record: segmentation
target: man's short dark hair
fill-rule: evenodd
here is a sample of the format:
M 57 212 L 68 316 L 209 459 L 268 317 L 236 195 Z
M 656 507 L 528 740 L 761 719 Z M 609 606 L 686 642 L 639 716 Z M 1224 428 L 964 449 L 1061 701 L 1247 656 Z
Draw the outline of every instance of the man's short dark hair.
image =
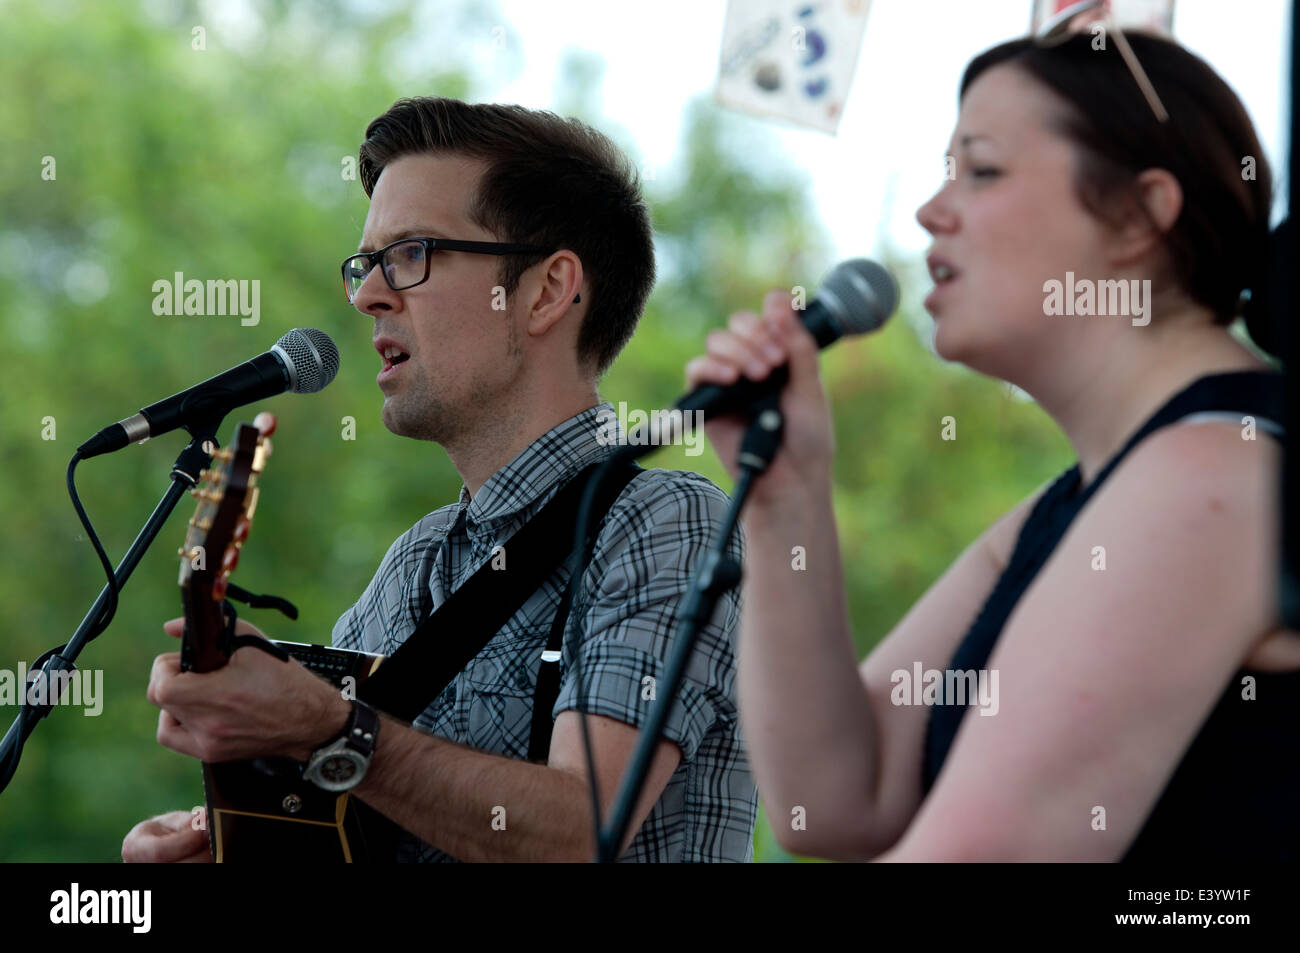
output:
M 590 286 L 585 319 L 579 333 L 577 348 L 580 366 L 593 366 L 601 376 L 632 336 L 655 279 L 653 233 L 636 172 L 626 156 L 604 135 L 578 120 L 515 105 L 471 104 L 449 98 L 419 97 L 400 100 L 369 124 L 358 155 L 362 185 L 369 197 L 385 165 L 402 156 L 422 153 L 459 155 L 485 161 L 486 168 L 470 206 L 471 220 L 504 241 L 573 251 L 581 261 Z M 500 281 L 508 295 L 516 290 L 523 272 L 548 256 L 540 254 L 502 256 Z

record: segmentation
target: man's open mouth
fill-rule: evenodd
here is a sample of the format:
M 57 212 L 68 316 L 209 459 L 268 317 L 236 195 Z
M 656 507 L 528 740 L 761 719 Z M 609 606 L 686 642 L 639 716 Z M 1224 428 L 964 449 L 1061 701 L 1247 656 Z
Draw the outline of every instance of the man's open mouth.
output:
M 396 365 L 404 362 L 409 359 L 409 354 L 403 351 L 399 348 L 390 346 L 383 351 L 384 364 L 383 369 L 387 370 Z

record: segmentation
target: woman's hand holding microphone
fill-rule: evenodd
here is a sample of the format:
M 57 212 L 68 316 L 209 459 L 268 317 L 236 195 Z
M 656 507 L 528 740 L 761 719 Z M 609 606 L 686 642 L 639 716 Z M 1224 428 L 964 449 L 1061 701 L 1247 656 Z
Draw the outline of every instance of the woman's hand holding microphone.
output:
M 762 316 L 744 310 L 731 315 L 727 330 L 715 330 L 707 336 L 707 354 L 692 359 L 685 368 L 688 390 L 704 384 L 729 385 L 744 377 L 762 381 L 776 368 L 788 364 L 790 380 L 781 393 L 780 407 L 785 419 L 782 447 L 768 470 L 755 482 L 746 510 L 750 518 L 803 511 L 810 496 L 829 493 L 834 441 L 827 401 L 819 374 L 816 342 L 800 321 L 789 293 L 775 289 L 764 297 Z M 734 477 L 738 471 L 736 456 L 749 423 L 742 415 L 733 414 L 713 418 L 705 429 L 724 465 Z

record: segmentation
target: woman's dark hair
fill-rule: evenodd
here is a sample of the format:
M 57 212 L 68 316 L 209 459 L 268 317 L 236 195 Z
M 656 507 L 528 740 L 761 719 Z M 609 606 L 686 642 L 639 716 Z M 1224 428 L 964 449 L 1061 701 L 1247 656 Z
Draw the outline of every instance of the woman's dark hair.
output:
M 1194 300 L 1211 309 L 1217 323 L 1228 324 L 1237 313 L 1241 290 L 1251 289 L 1251 300 L 1245 311 L 1247 328 L 1255 345 L 1274 356 L 1281 354 L 1282 334 L 1276 316 L 1264 301 L 1271 259 L 1269 220 L 1273 178 L 1252 124 L 1238 97 L 1208 64 L 1176 43 L 1147 33 L 1124 33 L 1169 115 L 1169 121 L 1160 123 L 1113 42 L 1100 43 L 1093 34 L 1077 34 L 1054 46 L 1041 46 L 1030 37 L 1011 41 L 987 50 L 969 63 L 961 81 L 960 96 L 991 66 L 1014 65 L 1044 84 L 1072 107 L 1054 121 L 1055 129 L 1080 148 L 1074 186 L 1083 205 L 1100 218 L 1126 193 L 1135 195 L 1135 176 L 1146 168 L 1164 168 L 1176 177 L 1184 193 L 1180 216 L 1165 236 L 1176 280 Z

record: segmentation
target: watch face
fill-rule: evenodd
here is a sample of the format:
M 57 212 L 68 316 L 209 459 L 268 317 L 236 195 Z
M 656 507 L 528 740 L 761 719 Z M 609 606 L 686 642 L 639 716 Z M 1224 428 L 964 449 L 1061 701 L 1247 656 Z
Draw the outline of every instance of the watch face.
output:
M 344 783 L 352 779 L 357 772 L 359 766 L 354 759 L 337 753 L 324 760 L 320 765 L 318 770 L 322 779 L 331 783 Z

